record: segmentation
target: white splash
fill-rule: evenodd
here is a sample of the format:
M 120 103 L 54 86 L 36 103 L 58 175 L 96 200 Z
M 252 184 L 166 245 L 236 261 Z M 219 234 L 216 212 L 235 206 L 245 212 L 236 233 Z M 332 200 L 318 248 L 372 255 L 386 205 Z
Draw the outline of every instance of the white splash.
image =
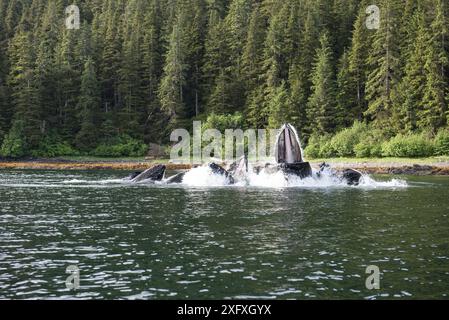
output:
M 368 175 L 363 175 L 361 179 L 360 184 L 361 187 L 374 188 L 404 188 L 408 187 L 408 185 L 406 181 L 401 179 L 392 179 L 388 181 L 377 181 L 372 178 Z
M 207 166 L 202 166 L 200 167 L 194 168 L 186 173 L 183 179 L 183 184 L 189 186 L 204 187 L 208 187 L 225 186 L 229 184 L 227 179 L 224 175 L 214 174 L 211 169 Z
M 324 171 L 319 174 L 314 170 L 313 176 L 308 178 L 303 179 L 294 175 L 286 175 L 280 171 L 272 173 L 263 169 L 258 173 L 254 173 L 250 165 L 249 172 L 245 178 L 237 181 L 233 186 L 242 187 L 283 188 L 331 188 L 335 187 L 356 188 L 404 188 L 408 186 L 406 181 L 399 179 L 393 179 L 386 181 L 377 181 L 368 175 L 363 175 L 358 186 L 349 186 L 345 180 L 338 177 L 329 170 Z M 222 175 L 214 174 L 208 166 L 202 166 L 191 170 L 186 173 L 182 184 L 188 186 L 207 187 L 228 186 L 229 184 L 226 178 Z
M 130 180 L 122 179 L 118 179 L 98 180 L 84 180 L 76 179 L 73 179 L 69 180 L 64 180 L 60 183 L 65 184 L 87 184 L 91 183 L 96 184 L 106 184 L 104 185 L 111 184 L 127 184 L 131 182 Z
M 346 181 L 335 175 L 332 169 L 327 168 L 320 172 L 314 170 L 312 176 L 304 179 L 294 175 L 287 175 L 280 171 L 274 172 L 263 169 L 258 173 L 254 172 L 253 167 L 248 163 L 248 172 L 245 177 L 240 174 L 233 185 L 230 185 L 228 179 L 223 175 L 213 173 L 211 169 L 206 165 L 189 170 L 185 175 L 182 183 L 176 185 L 195 187 L 221 187 L 225 186 L 234 187 L 282 188 L 360 188 L 365 189 L 388 188 L 405 188 L 409 186 L 406 181 L 399 179 L 393 179 L 385 181 L 378 181 L 365 174 L 362 177 L 358 186 L 349 186 Z M 81 186 L 134 185 L 165 185 L 165 181 L 153 182 L 143 181 L 137 184 L 126 178 L 124 179 L 94 180 L 85 180 L 73 179 L 61 181 L 63 185 L 70 186 Z

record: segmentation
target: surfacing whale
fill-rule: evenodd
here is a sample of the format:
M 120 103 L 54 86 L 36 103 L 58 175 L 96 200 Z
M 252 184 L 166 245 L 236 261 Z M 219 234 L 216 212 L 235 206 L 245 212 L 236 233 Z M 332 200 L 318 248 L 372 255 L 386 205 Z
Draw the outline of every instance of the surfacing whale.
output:
M 305 162 L 303 157 L 301 145 L 296 131 L 292 125 L 287 123 L 283 125 L 276 139 L 275 150 L 275 158 L 277 165 L 277 169 L 279 169 L 288 175 L 295 175 L 303 179 L 312 176 L 312 169 L 309 162 Z
M 240 182 L 248 182 L 250 170 L 258 173 L 264 170 L 268 173 L 275 173 L 281 171 L 287 180 L 289 176 L 296 176 L 302 179 L 308 178 L 314 176 L 310 163 L 305 161 L 300 141 L 296 131 L 292 125 L 287 123 L 282 126 L 276 138 L 276 142 L 274 151 L 275 163 L 262 166 L 255 166 L 250 168 L 246 154 L 235 162 L 229 165 L 226 169 L 215 163 L 209 163 L 208 167 L 213 174 L 224 176 L 226 180 L 227 184 L 231 185 Z M 164 180 L 165 173 L 166 169 L 166 165 L 157 165 L 142 172 L 136 172 L 126 179 L 135 183 L 142 182 L 153 183 L 159 181 L 167 184 L 182 183 L 184 178 L 185 172 L 179 173 Z M 353 169 L 347 169 L 340 172 L 331 169 L 330 166 L 324 163 L 320 166 L 320 170 L 314 175 L 319 178 L 326 171 L 331 175 L 337 177 L 349 185 L 355 186 L 359 184 L 363 174 L 358 171 Z
M 166 165 L 157 165 L 153 167 L 148 169 L 141 173 L 131 179 L 131 181 L 136 183 L 148 180 L 153 181 L 161 181 L 164 177 L 166 169 Z

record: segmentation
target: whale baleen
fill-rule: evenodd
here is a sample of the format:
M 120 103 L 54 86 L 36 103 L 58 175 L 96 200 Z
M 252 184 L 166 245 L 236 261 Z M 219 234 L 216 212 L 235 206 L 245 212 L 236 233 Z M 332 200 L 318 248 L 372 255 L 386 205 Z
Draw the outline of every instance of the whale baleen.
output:
M 292 125 L 288 124 L 284 124 L 280 130 L 276 140 L 275 150 L 275 159 L 279 169 L 283 171 L 286 174 L 290 174 L 295 175 L 303 179 L 312 176 L 312 169 L 309 162 L 304 162 L 303 158 L 301 145 L 296 131 Z
M 299 163 L 303 162 L 303 159 L 300 142 L 296 132 L 292 125 L 288 124 L 284 124 L 280 130 L 276 139 L 275 152 L 275 157 L 276 163 L 286 163 L 290 164 L 295 163 Z

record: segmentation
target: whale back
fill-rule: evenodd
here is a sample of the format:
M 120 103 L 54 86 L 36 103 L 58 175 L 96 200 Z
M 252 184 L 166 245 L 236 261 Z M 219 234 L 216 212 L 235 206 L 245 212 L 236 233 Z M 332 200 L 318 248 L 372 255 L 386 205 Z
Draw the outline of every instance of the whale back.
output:
M 303 162 L 302 151 L 299 139 L 294 128 L 289 124 L 285 124 L 281 129 L 278 135 L 276 140 L 275 151 L 275 159 L 277 163 L 293 164 Z

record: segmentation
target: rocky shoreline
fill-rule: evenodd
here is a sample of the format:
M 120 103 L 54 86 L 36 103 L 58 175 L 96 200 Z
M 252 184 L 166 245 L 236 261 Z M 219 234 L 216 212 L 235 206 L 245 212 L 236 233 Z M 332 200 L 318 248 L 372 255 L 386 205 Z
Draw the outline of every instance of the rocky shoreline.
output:
M 365 173 L 372 174 L 383 174 L 400 175 L 435 176 L 439 175 L 441 176 L 445 176 L 449 175 L 449 164 L 424 165 L 416 164 L 381 164 L 377 163 L 369 164 L 352 163 L 344 164 L 334 164 L 330 163 L 335 169 L 340 170 L 351 168 L 358 170 Z
M 193 167 L 188 164 L 180 164 L 168 163 L 167 160 L 160 161 L 154 160 L 137 161 L 123 160 L 85 160 L 49 159 L 3 160 L 0 160 L 0 169 L 27 169 L 50 170 L 128 170 L 141 171 L 146 169 L 159 163 L 163 163 L 167 166 L 167 170 L 187 170 Z M 449 162 L 444 162 L 427 165 L 408 163 L 384 163 L 364 161 L 359 163 L 355 160 L 350 162 L 335 162 L 331 161 L 327 162 L 336 170 L 344 170 L 350 168 L 356 169 L 365 173 L 372 174 L 418 175 L 440 175 L 444 176 L 449 175 Z M 321 162 L 311 161 L 312 167 L 317 168 Z

